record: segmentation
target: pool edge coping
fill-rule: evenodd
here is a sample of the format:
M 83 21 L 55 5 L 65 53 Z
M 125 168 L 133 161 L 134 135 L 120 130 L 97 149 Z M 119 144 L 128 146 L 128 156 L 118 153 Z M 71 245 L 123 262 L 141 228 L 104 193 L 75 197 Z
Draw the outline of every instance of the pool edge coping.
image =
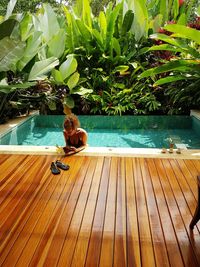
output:
M 109 156 L 122 157 L 120 156 L 127 157 L 137 157 L 160 158 L 166 158 L 189 159 L 200 159 L 200 150 L 198 149 L 189 150 L 189 149 L 185 150 L 181 150 L 181 154 L 177 154 L 175 148 L 173 153 L 166 152 L 162 154 L 161 149 L 147 148 L 132 148 L 98 147 L 86 147 L 84 150 L 74 155 L 77 156 Z M 44 155 L 50 155 L 65 156 L 64 153 L 57 152 L 57 146 L 24 146 L 18 147 L 20 146 L 0 145 L 0 154 L 21 154 Z

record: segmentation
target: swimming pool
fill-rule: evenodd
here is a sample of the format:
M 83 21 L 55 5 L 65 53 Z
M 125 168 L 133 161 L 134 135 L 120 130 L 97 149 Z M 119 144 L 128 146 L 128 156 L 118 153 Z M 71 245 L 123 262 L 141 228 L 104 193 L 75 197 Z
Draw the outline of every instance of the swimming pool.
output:
M 193 149 L 200 149 L 200 120 L 192 116 L 111 116 L 79 116 L 81 127 L 85 129 L 88 133 L 88 144 L 92 147 L 116 147 L 149 148 L 156 148 L 169 147 L 169 140 L 171 139 L 177 147 Z M 64 140 L 62 130 L 64 116 L 52 115 L 36 115 L 15 127 L 0 138 L 0 144 L 4 145 L 54 146 L 57 145 L 64 146 Z

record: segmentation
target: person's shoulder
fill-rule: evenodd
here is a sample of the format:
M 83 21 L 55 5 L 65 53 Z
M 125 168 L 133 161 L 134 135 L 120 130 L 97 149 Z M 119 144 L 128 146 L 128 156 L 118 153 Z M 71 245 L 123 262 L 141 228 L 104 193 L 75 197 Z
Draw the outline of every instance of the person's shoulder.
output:
M 87 134 L 87 132 L 82 128 L 78 128 L 77 131 L 78 133 Z

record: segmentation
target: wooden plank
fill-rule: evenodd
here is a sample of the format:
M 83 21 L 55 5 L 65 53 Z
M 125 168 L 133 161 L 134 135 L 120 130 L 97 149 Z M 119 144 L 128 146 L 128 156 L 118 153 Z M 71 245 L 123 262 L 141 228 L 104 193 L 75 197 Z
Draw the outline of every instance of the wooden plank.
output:
M 10 158 L 10 155 L 8 154 L 0 154 L 0 165 L 4 163 L 6 160 Z
M 141 265 L 141 256 L 140 249 L 139 234 L 139 230 L 137 210 L 136 199 L 135 184 L 134 180 L 135 178 L 133 168 L 133 163 L 131 158 L 127 158 L 126 161 L 126 195 L 127 223 L 127 266 L 133 267 L 131 266 L 140 267 Z
M 96 206 L 96 203 L 100 184 L 101 174 L 104 160 L 101 156 L 101 158 L 97 158 L 97 163 L 96 168 L 94 172 L 94 176 L 89 194 L 87 204 L 86 206 L 84 215 L 79 234 L 76 245 L 72 261 L 70 266 L 73 267 L 77 266 L 78 267 L 84 266 L 87 255 L 87 251 L 91 232 L 92 224 L 94 218 L 94 214 Z
M 110 173 L 110 177 L 108 191 L 106 207 L 105 217 L 102 242 L 100 259 L 99 266 L 105 267 L 108 266 L 112 266 L 113 264 L 114 243 L 115 224 L 116 206 L 116 191 L 117 185 L 118 165 L 118 158 L 112 158 L 111 162 Z
M 164 235 L 161 222 L 159 216 L 158 205 L 156 201 L 156 196 L 153 188 L 151 179 L 155 179 L 154 178 L 157 174 L 156 170 L 152 164 L 148 164 L 148 160 L 140 159 L 140 162 L 144 187 L 146 198 L 147 207 L 148 211 L 153 244 L 155 256 L 156 264 L 158 266 L 162 265 L 164 267 L 164 266 L 169 267 L 170 265 L 168 257 L 167 250 L 165 242 Z M 160 185 L 159 180 L 155 181 L 154 182 L 154 186 L 159 187 Z M 152 177 L 150 177 L 150 172 L 152 175 Z M 167 204 L 165 203 L 161 203 L 165 205 Z M 155 183 L 157 182 L 158 184 Z
M 167 197 L 170 199 L 170 194 L 171 192 L 169 188 L 168 181 L 166 175 L 166 171 L 167 171 L 164 167 L 161 160 L 159 159 L 147 159 L 148 167 L 149 165 L 149 170 L 155 194 L 160 220 L 162 225 L 165 242 L 169 259 L 171 266 L 178 266 L 182 267 L 185 266 L 182 257 L 174 228 L 168 208 Z
M 126 235 L 126 193 L 125 188 L 126 190 L 125 177 L 126 179 L 125 172 L 125 159 L 123 158 L 119 158 L 118 165 L 117 185 L 116 206 L 116 218 L 114 248 L 114 262 L 113 266 L 119 267 L 118 266 L 124 267 L 127 266 L 127 256 Z
M 90 266 L 94 267 L 99 266 L 99 262 L 101 250 L 101 244 L 103 233 L 103 229 L 105 214 L 106 202 L 107 198 L 108 188 L 110 176 L 110 169 L 111 159 L 110 157 L 106 157 L 104 161 L 104 163 L 101 178 L 100 186 L 97 201 L 96 206 L 92 228 L 90 239 L 85 266 Z
M 142 265 L 143 267 L 156 266 L 155 257 L 154 255 L 153 244 L 150 227 L 149 217 L 147 207 L 146 199 L 143 182 L 139 159 L 136 158 L 134 161 L 134 174 L 135 178 L 136 198 L 137 209 L 138 215 L 139 229 L 139 233 L 141 252 L 141 259 Z

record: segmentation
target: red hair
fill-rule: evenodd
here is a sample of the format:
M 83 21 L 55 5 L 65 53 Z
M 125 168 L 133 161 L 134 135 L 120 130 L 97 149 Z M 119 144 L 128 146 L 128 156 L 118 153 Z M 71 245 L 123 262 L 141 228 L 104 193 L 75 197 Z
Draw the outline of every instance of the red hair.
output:
M 68 115 L 67 116 L 64 121 L 64 129 L 68 130 L 69 129 L 78 129 L 76 128 L 80 127 L 80 123 L 77 116 L 72 113 Z

